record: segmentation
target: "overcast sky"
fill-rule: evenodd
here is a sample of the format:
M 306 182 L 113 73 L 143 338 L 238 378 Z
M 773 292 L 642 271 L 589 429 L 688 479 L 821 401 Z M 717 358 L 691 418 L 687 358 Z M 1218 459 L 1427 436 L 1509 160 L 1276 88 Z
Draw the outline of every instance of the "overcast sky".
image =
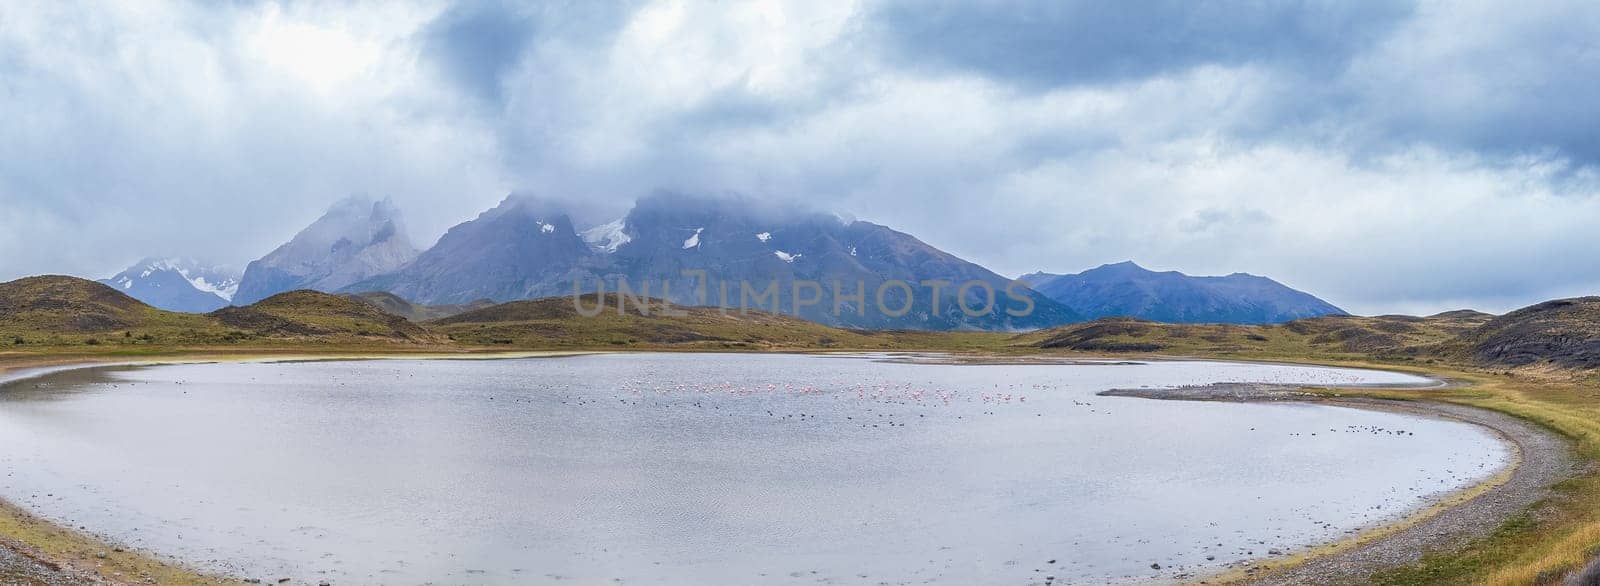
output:
M 46 272 L 105 278 L 143 256 L 193 256 L 241 266 L 285 241 L 335 200 L 353 193 L 395 198 L 419 247 L 515 190 L 573 201 L 582 222 L 598 223 L 622 214 L 633 199 L 657 189 L 794 200 L 889 225 L 1001 273 L 1071 272 L 1122 259 L 1193 274 L 1262 273 L 1358 313 L 1425 312 L 1470 307 L 1497 312 L 1553 297 L 1600 293 L 1600 3 L 1574 2 L 979 2 L 939 7 L 924 1 L 656 2 L 614 4 L 573 0 L 532 7 L 496 3 L 0 2 L 0 280 Z

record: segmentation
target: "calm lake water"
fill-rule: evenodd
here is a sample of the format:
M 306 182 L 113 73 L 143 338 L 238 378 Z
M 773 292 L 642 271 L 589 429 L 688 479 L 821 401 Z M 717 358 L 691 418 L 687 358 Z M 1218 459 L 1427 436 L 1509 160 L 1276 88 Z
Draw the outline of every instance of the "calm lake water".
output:
M 1487 430 L 1456 422 L 1326 406 L 1181 402 L 1094 396 L 1097 390 L 1233 382 L 1344 384 L 1422 382 L 1406 374 L 1212 361 L 1057 365 L 951 365 L 837 356 L 718 354 L 618 354 L 496 361 L 420 360 L 179 365 L 66 372 L 0 386 L 0 497 L 121 543 L 239 576 L 341 584 L 611 584 L 1044 584 L 1169 580 L 1332 540 L 1414 509 L 1503 467 L 1512 453 Z

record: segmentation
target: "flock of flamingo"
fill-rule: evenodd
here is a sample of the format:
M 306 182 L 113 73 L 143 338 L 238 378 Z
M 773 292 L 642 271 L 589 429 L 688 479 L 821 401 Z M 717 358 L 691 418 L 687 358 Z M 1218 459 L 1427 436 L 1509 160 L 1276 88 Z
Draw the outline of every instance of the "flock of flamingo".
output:
M 1045 392 L 1061 389 L 1064 385 L 1033 384 L 1029 385 L 1012 384 L 1008 385 L 993 384 L 991 390 L 971 392 L 937 386 L 921 386 L 915 383 L 891 384 L 885 383 L 848 385 L 842 388 L 830 388 L 818 385 L 785 383 L 737 384 L 732 382 L 659 384 L 640 379 L 624 382 L 618 390 L 636 397 L 714 395 L 739 396 L 828 396 L 852 398 L 863 401 L 911 405 L 949 406 L 958 402 L 978 402 L 982 404 L 1025 404 L 1029 396 L 1024 391 Z

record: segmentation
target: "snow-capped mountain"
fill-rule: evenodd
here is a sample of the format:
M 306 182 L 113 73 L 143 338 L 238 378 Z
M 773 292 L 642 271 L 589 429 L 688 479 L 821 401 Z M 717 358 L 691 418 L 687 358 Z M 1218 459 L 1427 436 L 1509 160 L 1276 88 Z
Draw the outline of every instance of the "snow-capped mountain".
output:
M 631 241 L 608 256 L 602 275 L 610 282 L 624 276 L 635 290 L 647 280 L 655 284 L 651 295 L 662 296 L 662 283 L 668 283 L 669 297 L 680 304 L 695 304 L 720 304 L 727 286 L 725 305 L 736 307 L 744 303 L 746 283 L 756 295 L 770 286 L 775 300 L 756 304 L 793 313 L 798 295 L 815 304 L 801 306 L 799 316 L 830 325 L 866 328 L 1024 330 L 1080 321 L 1074 312 L 1024 286 L 1013 290 L 1033 307 L 1023 315 L 1008 314 L 1005 308 L 1022 309 L 1023 303 L 1006 295 L 1011 280 L 889 227 L 798 207 L 776 205 L 745 199 L 658 193 L 638 200 L 625 221 Z M 984 291 L 995 292 L 995 306 L 980 315 L 967 315 L 959 301 L 977 309 L 988 305 Z M 709 282 L 702 286 L 699 276 L 685 276 L 685 271 L 702 271 Z M 930 282 L 945 282 L 941 288 L 926 286 Z M 961 288 L 976 282 L 984 286 Z
M 575 286 L 590 292 L 604 281 L 611 292 L 624 280 L 637 295 L 648 280 L 652 297 L 669 297 L 677 303 L 718 305 L 723 283 L 729 287 L 725 306 L 739 307 L 744 284 L 773 294 L 749 307 L 794 312 L 796 283 L 819 283 L 822 291 L 805 291 L 807 300 L 815 294 L 815 303 L 801 306 L 800 316 L 823 323 L 856 327 L 926 329 L 1030 329 L 1077 321 L 1077 314 L 1022 285 L 1012 291 L 1027 299 L 1033 310 L 1024 316 L 1007 314 L 1006 303 L 1021 303 L 1007 295 L 1010 280 L 887 227 L 799 209 L 777 208 L 760 202 L 659 193 L 639 200 L 626 217 L 578 233 L 561 206 L 527 195 L 514 195 L 472 221 L 457 225 L 407 267 L 347 286 L 342 292 L 386 291 L 416 303 L 451 304 L 486 298 L 498 302 L 571 294 Z M 970 307 L 984 307 L 983 286 L 960 290 L 960 285 L 977 281 L 995 294 L 998 308 L 979 316 L 966 315 L 956 301 L 963 298 Z M 710 282 L 707 290 L 696 289 L 703 284 L 684 271 L 701 271 Z M 923 283 L 943 280 L 951 285 L 935 291 Z M 886 310 L 881 312 L 875 298 L 883 285 Z M 833 283 L 840 283 L 839 310 L 835 311 Z
M 231 268 L 207 264 L 184 258 L 146 258 L 114 276 L 99 281 L 151 306 L 172 311 L 206 313 L 228 305 L 239 287 L 239 274 Z
M 418 252 L 406 236 L 398 208 L 388 199 L 375 202 L 365 197 L 351 197 L 336 203 L 324 215 L 285 244 L 247 266 L 233 301 L 235 305 L 246 305 L 278 293 L 298 289 L 308 289 L 331 292 L 375 275 L 389 273 L 404 266 L 417 257 Z

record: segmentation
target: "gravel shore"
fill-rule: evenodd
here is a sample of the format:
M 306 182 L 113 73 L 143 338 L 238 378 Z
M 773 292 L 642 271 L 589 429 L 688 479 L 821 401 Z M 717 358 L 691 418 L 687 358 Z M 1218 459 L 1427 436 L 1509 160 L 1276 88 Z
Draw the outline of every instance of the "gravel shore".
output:
M 90 580 L 77 576 L 52 564 L 48 564 L 21 554 L 18 549 L 12 549 L 11 545 L 0 541 L 0 586 L 70 586 L 82 584 L 94 584 Z
M 1430 516 L 1375 539 L 1334 548 L 1332 552 L 1285 568 L 1252 566 L 1220 581 L 1264 585 L 1344 584 L 1364 582 L 1383 570 L 1417 563 L 1427 553 L 1454 549 L 1488 534 L 1512 516 L 1551 494 L 1551 486 L 1580 472 L 1569 442 L 1544 428 L 1509 415 L 1468 406 L 1430 401 L 1404 401 L 1362 398 L 1329 397 L 1289 387 L 1269 385 L 1225 384 L 1177 389 L 1136 389 L 1105 391 L 1101 395 L 1173 400 L 1257 402 L 1291 401 L 1397 412 L 1451 419 L 1483 426 L 1494 431 L 1515 448 L 1518 456 L 1507 479 L 1461 504 L 1433 511 Z M 1277 566 L 1268 559 L 1263 565 Z

